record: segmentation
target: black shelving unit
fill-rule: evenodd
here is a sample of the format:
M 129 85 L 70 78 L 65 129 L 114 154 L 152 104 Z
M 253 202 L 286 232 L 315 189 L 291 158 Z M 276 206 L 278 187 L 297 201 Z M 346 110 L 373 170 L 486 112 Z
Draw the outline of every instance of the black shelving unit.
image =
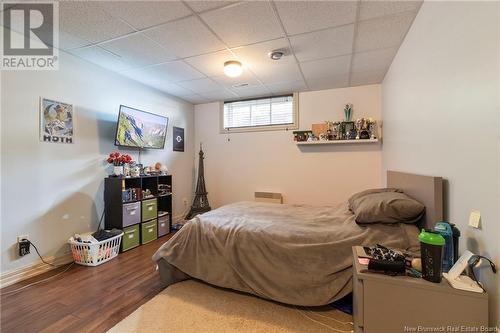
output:
M 171 232 L 172 220 L 172 175 L 150 175 L 152 176 L 130 177 L 111 177 L 105 178 L 104 196 L 105 206 L 105 228 L 108 229 L 116 228 L 124 231 L 124 236 L 122 242 L 122 252 L 166 235 Z M 148 190 L 149 196 L 143 195 Z M 166 192 L 166 188 L 171 189 Z

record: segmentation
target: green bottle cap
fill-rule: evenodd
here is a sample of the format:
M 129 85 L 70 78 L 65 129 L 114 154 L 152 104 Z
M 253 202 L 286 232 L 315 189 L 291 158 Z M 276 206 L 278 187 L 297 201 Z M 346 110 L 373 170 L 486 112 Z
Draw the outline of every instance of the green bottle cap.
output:
M 423 229 L 422 230 L 418 237 L 420 242 L 432 245 L 435 245 L 440 246 L 445 245 L 445 239 L 438 233 L 430 231 L 427 231 Z

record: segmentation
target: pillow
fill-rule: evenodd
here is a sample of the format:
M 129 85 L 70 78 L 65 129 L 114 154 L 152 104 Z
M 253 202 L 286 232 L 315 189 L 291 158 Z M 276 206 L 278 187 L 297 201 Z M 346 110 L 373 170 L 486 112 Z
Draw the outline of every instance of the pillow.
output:
M 349 209 L 354 213 L 357 224 L 377 223 L 413 223 L 418 222 L 425 212 L 425 206 L 421 203 L 410 197 L 398 189 L 390 189 L 374 189 L 363 191 L 352 196 L 349 200 Z

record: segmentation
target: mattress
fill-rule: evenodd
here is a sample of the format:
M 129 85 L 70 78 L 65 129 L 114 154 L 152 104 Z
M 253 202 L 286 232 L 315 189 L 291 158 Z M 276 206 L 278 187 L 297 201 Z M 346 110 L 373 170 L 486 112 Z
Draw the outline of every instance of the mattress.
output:
M 406 224 L 375 224 L 362 226 L 355 223 L 354 216 L 345 203 L 335 206 L 282 205 L 254 202 L 237 202 L 198 216 L 190 221 L 153 255 L 153 260 L 158 263 L 162 280 L 167 285 L 192 277 L 219 286 L 253 294 L 263 298 L 295 305 L 314 306 L 327 304 L 352 292 L 352 246 L 370 246 L 379 244 L 410 251 L 418 251 L 418 231 L 415 226 Z

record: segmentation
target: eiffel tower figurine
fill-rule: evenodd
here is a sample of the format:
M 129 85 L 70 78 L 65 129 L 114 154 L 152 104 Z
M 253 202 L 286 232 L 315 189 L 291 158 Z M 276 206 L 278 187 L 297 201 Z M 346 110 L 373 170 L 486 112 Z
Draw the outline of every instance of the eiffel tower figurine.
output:
M 204 163 L 203 165 L 204 153 L 200 142 L 199 162 L 198 175 L 197 185 L 194 199 L 191 208 L 189 212 L 184 219 L 189 220 L 195 217 L 196 215 L 204 213 L 211 210 L 208 200 L 204 177 Z

